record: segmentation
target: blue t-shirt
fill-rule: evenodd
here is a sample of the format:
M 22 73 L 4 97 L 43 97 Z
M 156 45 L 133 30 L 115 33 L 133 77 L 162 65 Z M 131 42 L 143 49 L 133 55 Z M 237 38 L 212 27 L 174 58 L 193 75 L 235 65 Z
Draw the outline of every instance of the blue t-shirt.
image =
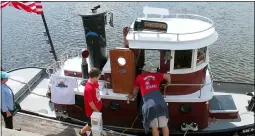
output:
M 11 89 L 5 84 L 1 84 L 2 96 L 1 98 L 2 102 L 2 106 L 1 108 L 2 112 L 12 111 L 14 106 L 13 95 L 13 93 Z

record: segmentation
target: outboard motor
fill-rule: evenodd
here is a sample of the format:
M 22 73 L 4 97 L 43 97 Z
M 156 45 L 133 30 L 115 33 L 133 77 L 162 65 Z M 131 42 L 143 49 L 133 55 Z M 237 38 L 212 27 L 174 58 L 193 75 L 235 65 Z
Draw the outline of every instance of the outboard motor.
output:
M 105 26 L 107 23 L 107 14 L 109 14 L 111 15 L 109 24 L 113 27 L 113 15 L 112 13 L 104 12 L 97 12 L 98 8 L 100 8 L 100 5 L 99 5 L 90 10 L 92 11 L 92 12 L 86 15 L 81 15 L 85 32 L 85 36 L 87 45 L 87 50 L 89 51 L 88 62 L 91 68 L 92 67 L 99 68 L 101 71 L 107 61 L 108 56 L 107 55 L 105 28 Z

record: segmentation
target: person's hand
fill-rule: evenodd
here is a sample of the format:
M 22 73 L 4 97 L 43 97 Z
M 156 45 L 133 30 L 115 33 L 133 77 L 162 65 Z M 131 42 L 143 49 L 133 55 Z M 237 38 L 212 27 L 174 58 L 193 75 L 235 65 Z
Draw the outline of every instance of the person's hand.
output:
M 167 83 L 164 88 L 166 90 L 169 84 L 170 86 L 170 83 L 169 83 Z
M 135 96 L 133 94 L 129 94 L 128 97 L 129 100 L 132 100 Z
M 7 110 L 6 115 L 7 117 L 11 117 L 12 115 L 9 110 L 8 112 Z
M 168 83 L 164 86 L 166 87 L 170 85 L 170 83 Z

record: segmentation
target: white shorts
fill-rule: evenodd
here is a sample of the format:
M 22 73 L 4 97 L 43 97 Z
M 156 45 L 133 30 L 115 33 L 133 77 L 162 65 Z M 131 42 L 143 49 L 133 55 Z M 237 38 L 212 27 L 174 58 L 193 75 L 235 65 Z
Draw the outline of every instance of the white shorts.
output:
M 168 123 L 168 118 L 167 120 L 166 116 L 161 116 L 157 118 L 154 118 L 150 123 L 150 127 L 153 128 L 161 128 L 166 127 Z

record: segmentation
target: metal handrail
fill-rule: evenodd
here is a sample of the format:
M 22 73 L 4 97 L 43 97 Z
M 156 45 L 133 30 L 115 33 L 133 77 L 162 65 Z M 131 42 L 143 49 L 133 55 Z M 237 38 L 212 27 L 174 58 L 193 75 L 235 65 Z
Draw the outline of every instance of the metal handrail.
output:
M 183 16 L 183 19 L 185 19 L 184 15 L 185 16 L 193 17 L 197 17 L 202 21 L 207 20 L 205 21 L 211 24 L 208 28 L 198 31 L 191 32 L 185 33 L 169 33 L 165 32 L 167 33 L 161 32 L 146 32 L 138 31 L 134 31 L 134 29 L 130 29 L 129 32 L 129 34 L 133 34 L 134 40 L 135 38 L 135 34 L 137 33 L 141 34 L 139 33 L 150 34 L 157 34 L 158 38 L 160 34 L 175 35 L 177 36 L 177 40 L 179 40 L 179 36 L 182 35 L 194 34 L 204 32 L 214 27 L 214 22 L 209 18 L 202 16 L 194 14 L 171 14 L 167 16 L 169 19 L 176 18 L 180 18 L 180 16 Z M 175 16 L 171 18 L 170 16 Z M 147 19 L 150 19 L 150 18 L 147 17 Z M 155 19 L 156 18 L 151 18 L 151 19 Z M 166 17 L 163 18 L 166 19 Z M 187 17 L 186 18 L 187 20 Z M 202 20 L 203 19 L 205 20 Z
M 202 84 L 170 84 L 166 85 L 166 87 L 169 86 L 181 86 L 179 85 L 184 86 L 205 86 L 211 84 L 211 81 L 210 83 Z
M 60 61 L 56 61 L 54 62 L 46 68 L 46 73 L 50 76 L 52 74 L 56 73 L 58 69 L 60 69 L 62 65 L 62 62 Z
M 81 50 L 85 48 L 74 48 L 76 49 L 71 49 L 64 51 L 64 53 L 59 57 L 60 59 L 59 61 L 55 61 L 46 68 L 46 73 L 50 76 L 52 74 L 56 73 L 58 70 L 59 69 L 63 66 L 67 59 L 68 60 L 71 56 L 73 53 L 74 55 L 76 51 L 77 55 L 77 57 L 80 58 L 81 56 Z M 52 69 L 52 73 L 51 71 Z
M 212 82 L 214 81 L 213 73 L 211 69 L 209 62 L 208 64 L 208 69 L 210 77 Z
M 200 84 L 169 84 L 165 86 L 164 92 L 164 96 L 163 96 L 165 99 L 166 95 L 166 88 L 169 86 L 201 86 L 199 91 L 200 91 L 199 99 L 200 97 L 201 99 L 201 88 L 208 85 L 213 85 L 213 79 L 211 70 L 209 66 L 209 63 L 208 65 L 208 69 L 210 77 L 210 81 L 212 81 L 210 83 Z M 213 90 L 211 87 L 211 92 Z
M 211 82 L 210 83 L 200 84 L 170 84 L 166 85 L 166 87 L 169 86 L 180 86 L 178 85 L 187 86 L 201 86 L 202 85 L 203 86 L 208 85 L 212 83 L 213 83 L 213 78 L 211 72 L 212 74 L 211 70 L 209 66 L 209 63 L 208 65 L 208 69 L 211 80 Z
M 29 85 L 29 83 L 24 82 L 13 78 L 9 78 L 9 79 L 20 83 L 23 84 L 27 85 L 28 87 L 29 92 L 32 94 L 43 97 L 46 97 L 46 95 L 43 95 L 32 92 L 31 85 Z M 21 94 L 20 98 L 22 96 Z M 18 96 L 17 100 L 19 98 Z
M 200 86 L 200 88 L 199 92 L 200 92 L 199 98 L 201 98 L 201 93 L 202 95 L 201 88 L 208 85 L 212 85 L 212 82 L 204 84 L 169 84 L 165 86 L 164 93 L 164 99 L 166 96 L 166 88 L 169 86 Z M 212 92 L 212 87 L 211 90 Z

